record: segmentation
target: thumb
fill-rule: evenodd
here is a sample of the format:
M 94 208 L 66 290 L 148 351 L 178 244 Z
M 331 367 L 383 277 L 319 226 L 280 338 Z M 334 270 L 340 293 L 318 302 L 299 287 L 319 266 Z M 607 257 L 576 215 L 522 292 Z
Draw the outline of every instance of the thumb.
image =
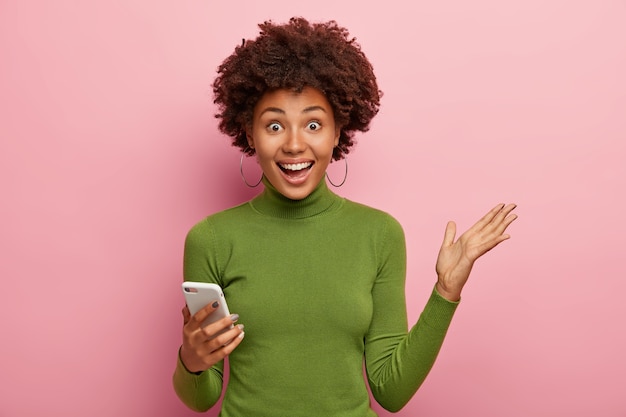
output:
M 449 221 L 447 224 L 444 235 L 442 246 L 443 247 L 451 246 L 454 242 L 455 237 L 456 233 L 456 225 L 454 221 Z
M 189 310 L 186 304 L 182 310 L 182 311 L 184 322 L 184 324 L 187 324 L 189 321 L 191 317 L 190 311 Z

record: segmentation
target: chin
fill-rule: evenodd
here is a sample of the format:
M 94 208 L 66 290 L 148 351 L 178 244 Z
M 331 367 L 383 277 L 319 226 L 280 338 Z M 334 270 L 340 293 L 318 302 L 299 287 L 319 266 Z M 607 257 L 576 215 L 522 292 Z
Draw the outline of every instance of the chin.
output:
M 283 196 L 292 200 L 301 200 L 309 196 L 313 190 L 313 188 L 306 187 L 308 188 L 304 189 L 291 191 L 289 190 L 284 190 L 285 192 L 279 190 Z

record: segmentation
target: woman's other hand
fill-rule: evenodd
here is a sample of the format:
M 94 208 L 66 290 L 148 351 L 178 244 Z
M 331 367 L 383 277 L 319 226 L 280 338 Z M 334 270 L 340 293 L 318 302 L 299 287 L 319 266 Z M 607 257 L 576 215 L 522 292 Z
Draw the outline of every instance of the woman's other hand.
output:
M 236 314 L 221 319 L 204 327 L 201 327 L 202 322 L 215 311 L 217 306 L 208 305 L 192 316 L 186 305 L 182 311 L 184 319 L 183 334 L 183 341 L 180 352 L 180 358 L 187 370 L 191 372 L 199 372 L 207 370 L 230 354 L 241 342 L 244 336 L 243 325 L 237 325 L 230 328 L 239 318 Z
M 451 301 L 459 301 L 462 290 L 469 277 L 473 265 L 476 260 L 490 250 L 505 240 L 510 239 L 509 235 L 504 233 L 508 226 L 516 219 L 517 215 L 511 213 L 516 206 L 515 204 L 499 204 L 490 211 L 455 241 L 456 229 L 456 224 L 451 221 L 447 224 L 442 245 L 437 259 L 436 268 L 438 279 L 436 286 L 437 291 L 445 298 Z

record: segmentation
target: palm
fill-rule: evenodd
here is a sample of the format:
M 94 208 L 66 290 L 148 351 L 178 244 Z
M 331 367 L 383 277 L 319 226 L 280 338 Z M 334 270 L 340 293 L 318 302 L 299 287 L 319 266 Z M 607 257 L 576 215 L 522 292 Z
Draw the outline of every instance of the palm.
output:
M 474 262 L 480 257 L 503 241 L 511 237 L 503 232 L 518 217 L 510 212 L 516 207 L 513 203 L 506 206 L 501 204 L 495 207 L 455 241 L 456 227 L 455 222 L 449 222 L 446 228 L 443 242 L 437 259 L 436 270 L 438 277 L 438 289 L 448 297 L 458 299 L 461 291 L 468 279 Z

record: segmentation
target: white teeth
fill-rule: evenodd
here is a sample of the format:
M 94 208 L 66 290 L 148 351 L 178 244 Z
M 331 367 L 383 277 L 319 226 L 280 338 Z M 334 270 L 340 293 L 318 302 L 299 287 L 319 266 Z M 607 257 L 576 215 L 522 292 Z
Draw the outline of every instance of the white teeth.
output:
M 308 168 L 313 164 L 310 162 L 306 162 L 306 163 L 286 164 L 280 164 L 281 168 L 288 170 L 295 171 L 297 171 Z

